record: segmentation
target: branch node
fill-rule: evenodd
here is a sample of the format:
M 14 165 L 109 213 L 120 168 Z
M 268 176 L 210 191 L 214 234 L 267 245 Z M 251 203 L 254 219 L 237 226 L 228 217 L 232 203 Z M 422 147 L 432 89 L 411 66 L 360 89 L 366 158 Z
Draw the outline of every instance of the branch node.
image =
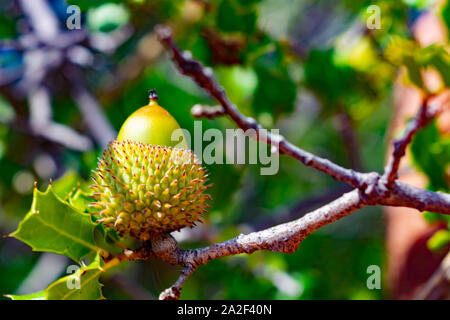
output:
M 177 241 L 168 233 L 160 233 L 162 234 L 157 234 L 152 237 L 151 242 L 151 247 L 152 251 L 156 257 L 160 259 L 173 265 L 180 265 L 180 258 L 182 251 L 179 247 Z
M 225 111 L 222 106 L 206 107 L 199 104 L 195 104 L 191 109 L 191 114 L 196 118 L 205 118 L 212 119 L 221 116 L 225 114 Z
M 159 40 L 162 41 L 166 41 L 171 39 L 172 37 L 172 32 L 171 28 L 168 27 L 163 25 L 158 25 L 155 27 L 155 31 Z

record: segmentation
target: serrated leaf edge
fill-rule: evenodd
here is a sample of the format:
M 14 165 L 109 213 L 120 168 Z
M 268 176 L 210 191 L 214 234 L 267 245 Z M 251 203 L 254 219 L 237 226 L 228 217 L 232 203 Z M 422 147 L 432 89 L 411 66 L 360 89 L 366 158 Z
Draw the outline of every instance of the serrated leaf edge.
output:
M 35 247 L 31 246 L 30 242 L 20 238 L 16 235 L 20 229 L 20 226 L 30 217 L 34 215 L 39 215 L 39 212 L 35 210 L 37 198 L 36 195 L 39 193 L 44 196 L 51 192 L 55 198 L 65 205 L 69 207 L 73 210 L 79 214 L 90 218 L 89 221 L 95 226 L 99 225 L 93 222 L 90 215 L 79 210 L 66 201 L 63 201 L 56 193 L 53 189 L 50 183 L 46 190 L 47 191 L 42 192 L 35 187 L 33 193 L 33 198 L 32 205 L 30 210 L 19 224 L 18 229 L 7 236 L 13 237 L 25 243 L 31 247 L 33 251 L 42 252 L 51 252 L 64 255 L 67 251 L 66 250 L 60 251 Z M 96 252 L 101 252 L 105 250 L 90 243 L 78 238 L 76 238 L 57 228 L 45 222 L 40 218 L 38 216 L 38 220 L 46 226 L 60 233 L 70 239 Z M 75 257 L 69 257 L 73 260 L 79 262 Z

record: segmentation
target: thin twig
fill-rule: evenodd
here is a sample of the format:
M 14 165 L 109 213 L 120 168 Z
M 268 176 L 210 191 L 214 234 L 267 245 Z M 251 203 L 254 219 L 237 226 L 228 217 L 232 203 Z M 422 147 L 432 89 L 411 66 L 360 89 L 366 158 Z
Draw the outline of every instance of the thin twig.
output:
M 51 41 L 55 39 L 59 32 L 58 27 L 58 22 L 49 5 L 46 0 L 37 0 L 31 1 L 23 0 L 19 0 L 19 2 L 23 11 L 27 17 L 36 35 L 40 37 L 42 41 Z
M 432 298 L 434 292 L 439 290 L 440 287 L 444 286 L 450 289 L 450 251 L 444 258 L 438 268 L 416 295 L 415 299 L 419 300 L 423 300 Z
M 392 186 L 397 177 L 398 172 L 401 160 L 405 154 L 408 146 L 411 142 L 414 136 L 419 130 L 427 125 L 438 113 L 441 109 L 441 106 L 436 104 L 428 104 L 429 99 L 424 99 L 424 100 L 416 117 L 408 123 L 404 134 L 401 138 L 394 141 L 393 146 L 394 149 L 389 160 L 382 178 L 388 187 Z
M 28 94 L 30 114 L 29 125 L 31 131 L 36 135 L 40 136 L 74 150 L 85 151 L 92 149 L 92 143 L 89 138 L 80 134 L 68 126 L 53 122 L 52 117 L 52 111 L 50 94 L 47 88 L 40 86 Z
M 337 125 L 337 129 L 342 137 L 348 156 L 351 168 L 358 171 L 362 171 L 362 167 L 360 153 L 360 148 L 354 126 L 350 117 L 348 113 L 344 108 L 336 115 Z
M 175 300 L 179 299 L 184 283 L 188 278 L 189 276 L 193 274 L 196 269 L 197 268 L 190 264 L 187 264 L 183 269 L 181 272 L 179 277 L 175 284 L 171 287 L 165 290 L 160 294 L 159 299 L 162 300 Z
M 225 111 L 222 106 L 206 107 L 199 104 L 197 104 L 192 107 L 191 112 L 192 116 L 196 118 L 205 118 L 212 119 L 220 116 L 225 115 Z
M 77 104 L 78 107 L 89 130 L 96 141 L 100 146 L 104 147 L 112 140 L 116 138 L 116 132 L 107 118 L 95 97 L 82 85 L 78 85 L 73 88 L 72 95 Z

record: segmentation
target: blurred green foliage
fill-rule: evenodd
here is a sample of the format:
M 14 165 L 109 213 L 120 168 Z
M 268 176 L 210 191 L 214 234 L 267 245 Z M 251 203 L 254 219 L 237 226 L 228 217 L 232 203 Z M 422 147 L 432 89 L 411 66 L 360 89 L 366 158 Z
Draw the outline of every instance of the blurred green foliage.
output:
M 435 121 L 419 132 L 416 136 L 411 145 L 411 149 L 414 161 L 421 171 L 425 173 L 429 179 L 429 188 L 432 190 L 440 190 L 444 191 L 448 189 L 448 179 L 446 176 L 447 172 L 448 160 L 450 157 L 450 139 L 441 135 Z M 428 152 L 423 152 L 425 146 L 427 151 Z

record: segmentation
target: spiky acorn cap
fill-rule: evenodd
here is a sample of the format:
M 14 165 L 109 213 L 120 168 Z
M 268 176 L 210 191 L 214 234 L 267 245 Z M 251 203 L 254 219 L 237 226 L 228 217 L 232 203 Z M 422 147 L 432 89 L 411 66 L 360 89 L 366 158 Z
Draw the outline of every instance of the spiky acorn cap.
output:
M 202 192 L 209 187 L 206 184 L 207 174 L 192 151 L 185 149 L 151 144 L 155 138 L 158 144 L 161 138 L 161 123 L 154 119 L 163 119 L 168 121 L 171 127 L 175 121 L 167 112 L 161 108 L 151 96 L 150 104 L 134 113 L 124 124 L 139 123 L 143 129 L 144 143 L 136 141 L 137 134 L 134 126 L 128 125 L 131 129 L 122 129 L 118 139 L 110 143 L 103 153 L 103 158 L 98 161 L 98 169 L 93 174 L 94 183 L 91 187 L 94 191 L 93 196 L 96 201 L 90 205 L 97 209 L 101 221 L 108 227 L 116 229 L 120 235 L 130 235 L 144 241 L 150 239 L 152 234 L 175 231 L 187 226 L 193 227 L 201 218 L 207 207 L 206 201 L 211 197 Z M 150 125 L 146 126 L 141 124 L 147 117 Z M 128 135 L 132 135 L 134 142 L 130 139 L 124 140 Z
M 158 146 L 128 141 L 112 141 L 103 154 L 103 159 L 99 160 L 98 170 L 94 172 L 93 179 L 95 184 L 90 187 L 95 190 L 93 197 L 98 201 L 90 205 L 99 210 L 100 220 L 108 226 L 116 229 L 120 235 L 129 235 L 142 240 L 149 240 L 151 233 L 171 232 L 187 226 L 193 226 L 200 220 L 202 213 L 206 212 L 206 202 L 211 196 L 202 193 L 207 188 L 205 171 L 198 162 L 194 154 L 189 150 Z

